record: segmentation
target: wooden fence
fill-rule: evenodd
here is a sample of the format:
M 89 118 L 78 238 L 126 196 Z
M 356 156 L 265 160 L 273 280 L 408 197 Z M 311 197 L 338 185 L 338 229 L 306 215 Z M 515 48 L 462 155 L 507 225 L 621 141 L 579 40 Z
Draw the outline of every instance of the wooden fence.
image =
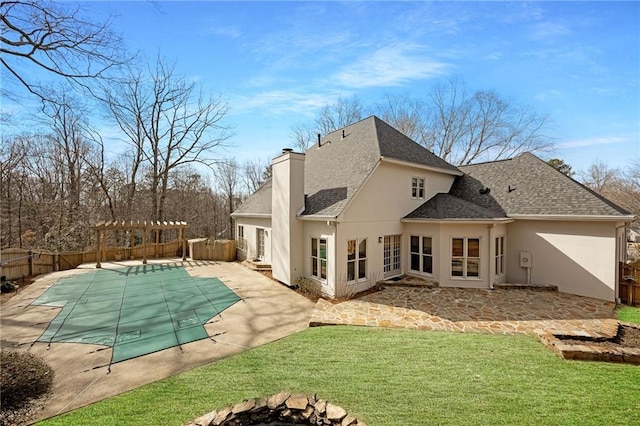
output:
M 620 281 L 618 297 L 621 299 L 622 303 L 633 306 L 640 306 L 640 269 L 635 268 L 628 265 L 620 264 Z
M 28 276 L 37 275 L 58 271 L 73 269 L 84 263 L 96 262 L 96 250 L 85 252 L 68 252 L 56 253 L 40 250 L 28 250 L 11 248 L 0 251 L 1 275 L 7 280 L 13 280 Z M 142 259 L 145 252 L 148 258 L 180 257 L 180 241 L 173 241 L 168 243 L 139 245 L 131 248 L 119 247 L 110 247 L 102 250 L 102 261 L 117 261 L 129 259 Z
M 232 261 L 236 259 L 236 240 L 213 240 L 204 238 L 188 240 L 189 252 L 191 259 L 197 260 Z

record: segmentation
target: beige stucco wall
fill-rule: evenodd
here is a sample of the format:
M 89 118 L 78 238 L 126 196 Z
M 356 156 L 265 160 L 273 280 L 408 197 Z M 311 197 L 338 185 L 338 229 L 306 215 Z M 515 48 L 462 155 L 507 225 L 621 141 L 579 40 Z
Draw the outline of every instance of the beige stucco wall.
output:
M 418 207 L 438 193 L 444 193 L 448 192 L 454 180 L 454 176 L 413 167 L 401 166 L 396 164 L 381 162 L 371 175 L 366 183 L 355 196 L 345 211 L 339 218 L 341 223 L 352 222 L 374 222 L 397 221 Z M 421 199 L 412 199 L 411 194 L 412 177 L 425 177 L 425 197 Z
M 406 223 L 404 242 L 402 246 L 405 271 L 412 275 L 420 276 L 421 275 L 410 270 L 410 236 L 414 235 L 431 237 L 433 246 L 433 275 L 424 275 L 439 282 L 441 287 L 490 288 L 494 257 L 493 244 L 494 233 L 497 227 L 484 224 L 457 223 L 453 224 Z M 461 237 L 474 238 L 480 238 L 480 276 L 467 278 L 451 277 L 451 249 L 452 239 Z M 498 228 L 503 229 L 502 224 Z
M 322 292 L 330 297 L 336 297 L 335 287 L 336 275 L 335 250 L 335 237 L 336 227 L 324 221 L 302 221 L 304 224 L 304 238 L 303 247 L 297 248 L 304 257 L 302 272 L 297 275 L 296 278 L 303 276 L 316 281 L 320 283 Z M 311 277 L 312 270 L 311 261 L 311 238 L 327 238 L 327 280 L 318 280 Z
M 271 247 L 272 255 L 272 272 L 274 278 L 288 285 L 294 285 L 296 278 L 302 274 L 304 261 L 302 252 L 297 248 L 303 244 L 304 228 L 303 223 L 297 219 L 297 213 L 304 207 L 304 166 L 305 158 L 304 154 L 288 152 L 272 160 L 272 226 L 274 237 Z
M 613 301 L 615 297 L 615 286 L 617 270 L 616 247 L 616 224 L 612 222 L 582 222 L 527 220 L 518 220 L 508 226 L 508 239 L 507 280 L 514 283 L 524 283 L 527 279 L 527 269 L 520 267 L 520 251 L 531 252 L 531 282 L 535 284 L 553 284 L 558 286 L 559 291 Z
M 271 228 L 271 218 L 240 217 L 236 217 L 236 235 L 238 235 L 238 226 L 244 226 L 244 236 L 247 246 L 244 252 L 244 259 L 255 259 L 257 252 L 257 228 L 265 229 L 265 257 L 264 262 L 270 264 L 272 260 L 271 247 L 271 239 L 272 235 Z

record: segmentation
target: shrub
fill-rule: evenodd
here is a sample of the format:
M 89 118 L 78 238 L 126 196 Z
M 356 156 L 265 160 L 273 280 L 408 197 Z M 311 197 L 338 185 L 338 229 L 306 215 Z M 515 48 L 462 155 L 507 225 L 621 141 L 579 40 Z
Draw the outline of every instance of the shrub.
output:
M 3 408 L 13 408 L 18 407 L 30 399 L 39 397 L 49 392 L 52 388 L 54 373 L 53 369 L 42 359 L 30 353 L 21 351 L 9 350 L 0 350 L 0 402 Z

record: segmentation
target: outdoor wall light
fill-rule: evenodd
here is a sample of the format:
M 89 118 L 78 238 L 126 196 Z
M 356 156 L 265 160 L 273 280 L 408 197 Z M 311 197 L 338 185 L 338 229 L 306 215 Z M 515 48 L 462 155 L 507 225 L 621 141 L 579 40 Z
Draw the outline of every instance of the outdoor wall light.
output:
M 384 238 L 380 236 L 379 238 L 378 236 L 378 242 L 381 243 L 382 243 L 383 239 Z

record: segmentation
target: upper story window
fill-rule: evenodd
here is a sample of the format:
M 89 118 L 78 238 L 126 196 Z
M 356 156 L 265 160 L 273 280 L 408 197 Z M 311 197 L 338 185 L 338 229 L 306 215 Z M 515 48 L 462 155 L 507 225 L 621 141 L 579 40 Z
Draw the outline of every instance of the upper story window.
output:
M 413 177 L 412 180 L 412 198 L 417 199 L 424 199 L 425 195 L 425 179 L 420 177 Z
M 327 276 L 327 239 L 323 238 L 311 238 L 311 275 L 314 277 L 322 280 L 326 280 Z
M 354 281 L 366 279 L 367 246 L 367 240 L 364 238 L 347 240 L 347 281 Z

